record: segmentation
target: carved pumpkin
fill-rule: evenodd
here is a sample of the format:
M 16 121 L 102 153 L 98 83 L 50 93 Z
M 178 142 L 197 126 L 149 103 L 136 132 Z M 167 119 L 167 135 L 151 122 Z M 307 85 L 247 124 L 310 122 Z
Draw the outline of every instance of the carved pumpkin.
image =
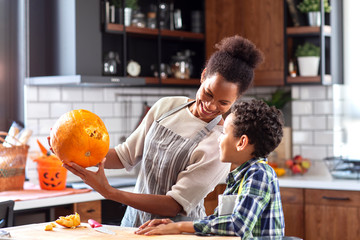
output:
M 61 190 L 65 188 L 66 186 L 67 168 L 66 170 L 63 166 L 62 168 L 62 163 L 55 155 L 52 155 L 48 156 L 43 156 L 36 159 L 34 161 L 38 163 L 37 168 L 39 179 L 39 181 L 41 189 L 50 190 Z
M 75 212 L 75 214 L 69 215 L 65 217 L 61 216 L 55 221 L 58 224 L 65 227 L 71 228 L 75 228 L 80 225 L 80 218 L 79 214 Z
M 54 152 L 63 163 L 74 162 L 83 167 L 87 167 L 94 166 L 101 162 L 107 153 L 109 148 L 109 136 L 104 123 L 97 115 L 89 111 L 80 109 L 81 110 L 74 110 L 64 114 L 57 120 L 50 133 L 50 143 Z

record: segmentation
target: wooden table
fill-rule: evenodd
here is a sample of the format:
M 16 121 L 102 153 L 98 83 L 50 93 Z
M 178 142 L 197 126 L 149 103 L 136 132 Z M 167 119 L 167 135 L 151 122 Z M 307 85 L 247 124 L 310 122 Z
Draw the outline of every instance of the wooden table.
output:
M 16 239 L 25 240 L 29 239 L 46 240 L 69 239 L 74 240 L 87 239 L 85 240 L 102 239 L 116 240 L 123 239 L 131 240 L 134 239 L 139 240 L 143 239 L 150 240 L 199 240 L 203 239 L 214 240 L 240 240 L 240 237 L 232 237 L 210 236 L 212 237 L 204 236 L 199 236 L 192 234 L 166 235 L 146 236 L 133 234 L 136 228 L 127 228 L 118 226 L 108 225 L 103 226 L 113 231 L 117 234 L 115 235 L 107 234 L 96 231 L 90 227 L 87 223 L 83 223 L 75 229 L 65 228 L 58 225 L 51 231 L 45 231 L 44 228 L 49 223 L 40 223 L 38 224 L 32 224 L 13 227 L 5 228 L 1 229 L 10 232 L 11 236 L 12 237 L 8 239 Z

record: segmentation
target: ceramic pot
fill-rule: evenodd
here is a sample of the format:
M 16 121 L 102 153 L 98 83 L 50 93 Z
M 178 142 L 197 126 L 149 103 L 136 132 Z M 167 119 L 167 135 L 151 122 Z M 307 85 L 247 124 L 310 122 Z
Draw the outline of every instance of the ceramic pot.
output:
M 129 26 L 131 25 L 132 15 L 132 9 L 130 8 L 125 8 L 124 11 L 124 24 L 125 26 Z
M 308 56 L 304 57 L 299 57 L 297 58 L 298 62 L 299 72 L 300 76 L 317 76 L 319 67 L 320 57 L 314 56 Z
M 320 26 L 321 24 L 321 16 L 320 12 L 316 11 L 318 12 L 308 12 L 308 18 L 309 26 Z

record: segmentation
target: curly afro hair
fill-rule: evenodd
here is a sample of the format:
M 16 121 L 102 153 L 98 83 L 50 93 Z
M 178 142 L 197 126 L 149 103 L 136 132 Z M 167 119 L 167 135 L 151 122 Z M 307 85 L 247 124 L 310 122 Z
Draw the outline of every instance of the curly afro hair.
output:
M 206 66 L 205 77 L 210 77 L 217 73 L 224 77 L 227 81 L 238 84 L 239 94 L 240 95 L 248 89 L 252 82 L 254 77 L 254 69 L 262 62 L 264 58 L 262 52 L 256 48 L 256 46 L 249 40 L 237 35 L 225 38 L 214 46 L 219 50 L 212 54 Z
M 231 111 L 234 115 L 233 121 L 234 129 L 234 137 L 240 137 L 243 135 L 247 135 L 249 139 L 249 143 L 254 145 L 254 151 L 253 153 L 254 157 L 266 157 L 280 144 L 283 134 L 283 127 L 284 121 L 282 112 L 274 107 L 269 107 L 264 101 L 253 99 L 254 100 L 241 102 L 237 101 L 232 107 Z

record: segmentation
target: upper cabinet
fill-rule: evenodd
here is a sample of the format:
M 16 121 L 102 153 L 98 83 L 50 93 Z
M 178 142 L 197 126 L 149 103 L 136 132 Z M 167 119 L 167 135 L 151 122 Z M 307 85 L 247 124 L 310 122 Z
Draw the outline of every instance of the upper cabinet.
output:
M 287 69 L 285 79 L 287 84 L 321 84 L 326 85 L 338 83 L 342 83 L 343 79 L 342 27 L 342 0 L 283 0 L 286 7 L 285 22 L 285 69 Z
M 295 84 L 327 84 L 342 83 L 343 78 L 342 27 L 342 0 L 323 0 L 307 0 L 303 2 L 319 3 L 319 15 L 314 14 L 317 22 L 317 26 L 311 26 L 306 13 L 302 13 L 297 6 L 304 0 L 230 0 L 226 1 L 206 0 L 206 53 L 207 59 L 215 50 L 214 45 L 223 38 L 237 34 L 247 38 L 256 44 L 265 56 L 265 61 L 255 72 L 254 86 L 277 86 Z M 309 54 L 309 47 L 311 52 L 315 51 L 319 56 L 314 64 L 307 59 L 298 61 L 297 54 Z M 299 64 L 304 61 L 316 70 L 312 73 L 301 71 Z M 305 45 L 302 50 L 297 47 Z
M 29 24 L 30 34 L 29 41 L 30 77 L 29 82 L 34 84 L 39 83 L 58 82 L 95 84 L 102 83 L 112 83 L 116 86 L 134 85 L 151 86 L 171 86 L 178 85 L 199 87 L 200 78 L 205 60 L 205 43 L 204 2 L 188 0 L 71 0 L 67 1 L 59 0 L 29 0 Z M 49 76 L 77 76 L 75 77 L 49 78 Z
M 226 1 L 206 0 L 206 53 L 207 59 L 215 50 L 214 45 L 225 37 L 237 34 L 249 39 L 265 54 L 265 62 L 259 66 L 255 73 L 255 86 L 279 86 L 284 85 L 284 4 L 283 0 L 232 0 Z
M 204 5 L 202 1 L 179 0 L 168 1 L 158 0 L 102 0 L 102 30 L 103 74 L 124 77 L 145 78 L 147 85 L 190 85 L 199 86 L 201 73 L 205 59 L 204 10 Z

